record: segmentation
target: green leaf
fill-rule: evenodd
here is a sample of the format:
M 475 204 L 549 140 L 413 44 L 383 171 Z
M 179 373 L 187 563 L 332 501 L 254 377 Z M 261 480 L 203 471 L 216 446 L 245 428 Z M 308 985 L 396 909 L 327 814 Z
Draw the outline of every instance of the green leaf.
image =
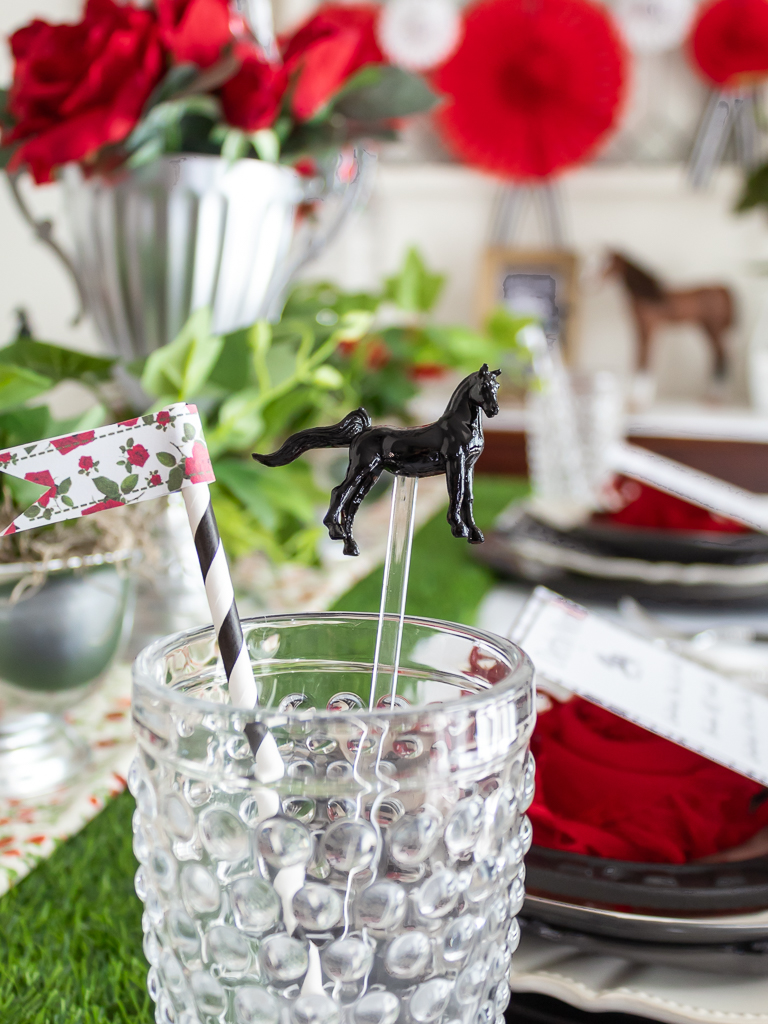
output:
M 385 298 L 407 312 L 420 313 L 427 313 L 434 307 L 445 284 L 445 275 L 431 273 L 427 268 L 419 252 L 415 247 L 411 247 L 398 274 L 386 279 L 384 293 Z
M 286 513 L 305 525 L 315 525 L 317 505 L 327 498 L 314 483 L 309 467 L 302 463 L 276 469 L 266 469 L 255 462 L 230 458 L 216 461 L 214 469 L 217 481 L 225 486 L 252 513 L 266 529 L 276 528 L 278 513 Z
M 249 137 L 252 144 L 259 158 L 266 162 L 277 163 L 280 155 L 280 140 L 278 134 L 271 128 L 264 128 L 252 133 Z
M 157 453 L 157 460 L 163 465 L 167 467 L 174 467 L 177 461 L 175 457 L 170 453 L 163 451 Z
M 25 444 L 58 434 L 68 433 L 73 431 L 54 429 L 54 422 L 46 405 L 29 408 L 20 408 L 0 414 L 0 447 L 5 448 Z
M 12 127 L 14 123 L 14 119 L 9 110 L 9 102 L 10 90 L 3 87 L 0 91 L 0 125 L 7 127 Z
M 37 373 L 23 367 L 0 363 L 0 411 L 23 405 L 26 401 L 39 395 L 50 389 L 54 382 L 51 378 Z
M 41 513 L 41 509 L 38 505 L 34 504 L 26 509 L 23 514 L 28 518 L 32 519 L 37 517 Z
M 144 113 L 146 113 L 158 104 L 171 99 L 178 93 L 187 89 L 200 74 L 200 69 L 195 63 L 180 63 L 172 66 L 151 93 L 144 107 Z
M 246 388 L 230 396 L 220 407 L 218 422 L 213 429 L 206 432 L 208 446 L 212 457 L 227 451 L 239 451 L 251 448 L 262 433 L 264 424 L 261 412 L 262 396 L 259 388 Z
M 221 147 L 221 157 L 230 164 L 234 163 L 238 160 L 244 158 L 248 153 L 250 146 L 250 141 L 245 132 L 237 128 L 229 128 L 224 132 Z
M 93 483 L 98 490 L 107 497 L 113 499 L 120 499 L 120 489 L 117 483 L 103 476 L 94 478 Z
M 123 494 L 128 493 L 135 489 L 139 479 L 138 474 L 131 474 L 122 481 L 120 488 Z
M 403 117 L 429 110 L 437 104 L 439 97 L 429 87 L 422 77 L 392 65 L 378 66 L 378 74 L 373 81 L 369 68 L 364 68 L 348 83 L 343 92 L 332 104 L 333 111 L 357 122 L 373 122 Z
M 71 486 L 71 478 L 66 478 L 57 485 L 57 492 L 59 495 L 66 494 L 70 490 Z
M 192 440 L 196 435 L 196 431 L 194 427 L 191 423 L 187 422 L 184 424 L 183 435 L 185 440 Z
M 765 163 L 754 170 L 746 177 L 741 195 L 735 208 L 736 212 L 743 212 L 761 205 L 768 205 L 768 163 Z
M 25 338 L 20 338 L 0 350 L 0 363 L 16 365 L 45 376 L 56 382 L 68 379 L 74 379 L 89 383 L 110 380 L 117 360 L 113 358 L 94 356 L 61 346 Z
M 170 491 L 176 491 L 181 488 L 184 478 L 184 472 L 182 466 L 177 466 L 170 470 L 168 478 L 168 487 Z
M 221 354 L 224 343 L 223 337 L 212 335 L 210 331 L 210 309 L 204 308 L 193 313 L 174 341 L 152 353 L 146 362 L 140 383 L 148 393 L 154 396 L 168 398 L 169 402 L 187 400 L 195 396 L 204 386 Z
M 67 495 L 62 495 L 61 500 L 65 505 L 71 508 L 74 507 L 74 501 Z
M 12 497 L 15 504 L 18 508 L 25 508 L 33 504 L 48 488 L 42 485 L 38 484 L 6 475 L 2 475 L 2 480 L 3 488 L 7 487 Z

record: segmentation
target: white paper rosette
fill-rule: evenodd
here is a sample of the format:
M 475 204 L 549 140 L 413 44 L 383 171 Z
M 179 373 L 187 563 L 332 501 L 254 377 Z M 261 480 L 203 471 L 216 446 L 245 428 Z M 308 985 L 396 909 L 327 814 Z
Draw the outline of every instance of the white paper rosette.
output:
M 390 0 L 383 7 L 377 26 L 378 41 L 386 57 L 393 63 L 410 70 L 426 70 L 443 62 L 454 52 L 461 38 L 461 17 L 454 0 Z
M 612 8 L 627 43 L 632 52 L 639 55 L 657 54 L 677 48 L 684 42 L 691 24 L 695 8 L 694 0 L 615 0 Z

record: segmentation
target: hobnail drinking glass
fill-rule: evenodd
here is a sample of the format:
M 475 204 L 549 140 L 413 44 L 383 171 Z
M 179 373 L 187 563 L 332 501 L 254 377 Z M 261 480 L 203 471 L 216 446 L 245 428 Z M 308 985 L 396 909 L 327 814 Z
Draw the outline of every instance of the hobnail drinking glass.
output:
M 259 691 L 259 708 L 248 712 L 231 705 L 212 628 L 178 634 L 147 647 L 134 664 L 133 719 L 140 750 L 129 775 L 137 807 L 134 820 L 137 892 L 144 903 L 144 944 L 157 1020 L 166 1024 L 445 1024 L 500 1024 L 509 998 L 508 967 L 520 936 L 516 917 L 524 898 L 524 858 L 532 833 L 525 812 L 533 796 L 534 765 L 527 746 L 534 722 L 533 668 L 525 654 L 507 640 L 463 626 L 413 617 L 405 620 L 397 696 L 367 710 L 377 616 L 329 613 L 249 619 L 242 623 Z M 286 769 L 282 780 L 265 786 L 254 777 L 254 758 L 243 728 L 255 720 L 273 734 Z

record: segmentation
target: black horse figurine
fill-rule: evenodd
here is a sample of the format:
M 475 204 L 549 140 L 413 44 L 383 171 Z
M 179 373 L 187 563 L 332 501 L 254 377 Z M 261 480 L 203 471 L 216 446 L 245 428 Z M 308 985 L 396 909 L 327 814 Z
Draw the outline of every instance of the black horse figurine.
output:
M 491 372 L 485 363 L 481 369 L 462 380 L 454 392 L 443 414 L 435 423 L 415 428 L 373 426 L 365 409 L 358 408 L 335 425 L 305 429 L 289 437 L 278 451 L 270 455 L 253 454 L 253 458 L 265 466 L 274 467 L 286 465 L 310 449 L 349 447 L 349 465 L 344 481 L 332 490 L 331 503 L 324 522 L 332 539 L 344 540 L 344 554 L 354 556 L 360 552 L 351 532 L 355 515 L 361 503 L 385 469 L 397 476 L 424 477 L 445 473 L 450 503 L 447 518 L 455 537 L 466 537 L 470 543 L 482 543 L 485 538 L 473 519 L 473 467 L 483 450 L 482 412 L 491 417 L 499 412 L 497 397 L 499 369 Z

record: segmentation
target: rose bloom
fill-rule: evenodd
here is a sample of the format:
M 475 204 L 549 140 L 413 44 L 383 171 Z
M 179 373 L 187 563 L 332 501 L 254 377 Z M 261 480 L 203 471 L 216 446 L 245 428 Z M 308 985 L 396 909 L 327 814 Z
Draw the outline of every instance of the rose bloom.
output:
M 94 461 L 92 457 L 88 456 L 81 456 L 78 463 L 80 469 L 87 471 L 93 469 L 94 465 Z
M 375 4 L 330 4 L 324 5 L 291 35 L 282 40 L 285 67 L 293 83 L 292 104 L 293 113 L 302 120 L 313 117 L 334 95 L 352 74 L 367 64 L 386 62 L 376 40 L 375 27 L 381 9 Z
M 149 458 L 149 452 L 144 446 L 137 444 L 127 450 L 127 461 L 132 466 L 143 467 Z
M 258 47 L 254 43 L 244 42 L 236 45 L 234 52 L 241 62 L 240 70 L 221 87 L 220 95 L 224 116 L 229 124 L 249 132 L 272 126 L 277 117 L 287 80 L 284 68 L 271 65 L 264 60 Z
M 150 486 L 159 486 L 162 482 L 162 478 L 159 473 L 155 472 L 150 477 L 148 482 Z
M 169 424 L 171 418 L 169 412 L 164 410 L 157 413 L 156 418 L 156 423 L 164 426 Z
M 83 20 L 77 24 L 52 24 L 36 19 L 9 37 L 15 64 L 14 78 L 9 95 L 9 111 L 16 125 L 3 132 L 3 144 L 21 141 L 9 164 L 9 171 L 27 165 L 38 183 L 51 180 L 54 168 L 67 162 L 90 159 L 105 145 L 123 141 L 138 121 L 145 102 L 165 70 L 157 24 L 153 13 L 128 4 L 118 4 L 110 0 L 88 0 Z
M 228 0 L 156 0 L 161 41 L 171 54 L 175 63 L 194 63 L 203 69 L 217 61 L 223 48 L 234 40 L 230 20 L 231 14 Z

